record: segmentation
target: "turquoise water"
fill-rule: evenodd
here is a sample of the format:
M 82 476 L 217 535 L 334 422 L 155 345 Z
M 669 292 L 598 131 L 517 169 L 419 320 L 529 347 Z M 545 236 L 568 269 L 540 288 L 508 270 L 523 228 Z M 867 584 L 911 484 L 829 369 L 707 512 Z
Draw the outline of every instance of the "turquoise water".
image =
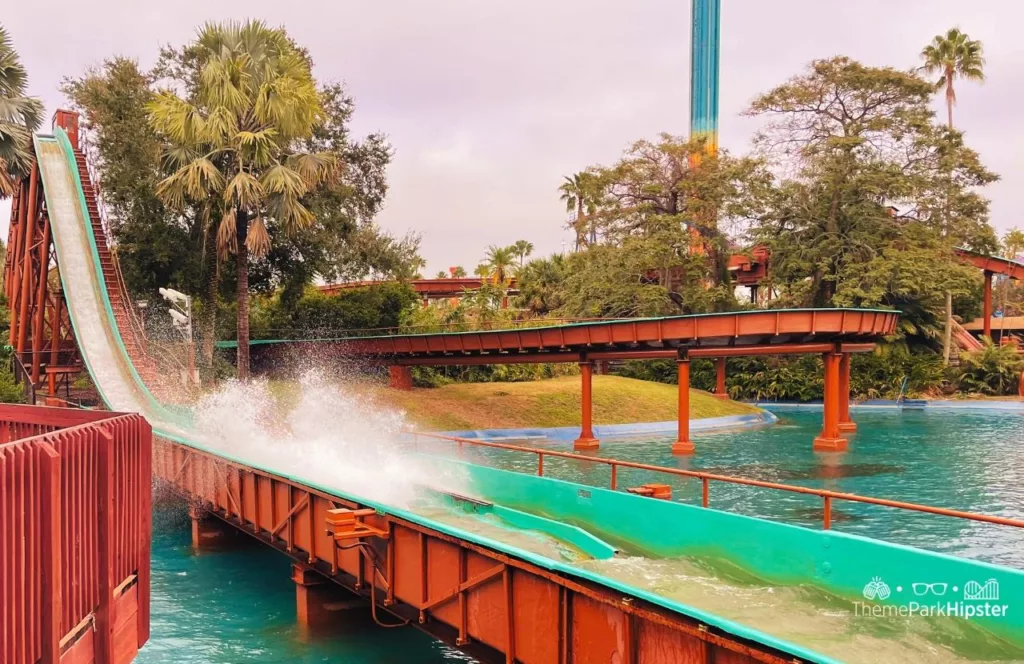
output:
M 239 664 L 250 662 L 265 664 L 341 662 L 346 664 L 409 663 L 436 664 L 473 661 L 411 627 L 384 630 L 366 619 L 341 633 L 310 638 L 300 633 L 296 624 L 294 583 L 290 580 L 290 561 L 282 554 L 243 538 L 240 545 L 215 552 L 192 553 L 190 538 L 190 525 L 183 502 L 155 506 L 152 560 L 151 638 L 136 660 L 140 664 Z
M 1003 412 L 855 410 L 858 431 L 850 436 L 850 449 L 843 453 L 815 453 L 811 445 L 821 426 L 821 409 L 778 409 L 779 423 L 767 427 L 695 435 L 697 453 L 691 457 L 672 456 L 668 440 L 607 441 L 593 455 L 865 495 L 1021 519 L 1024 515 L 1024 414 Z M 833 529 L 1024 569 L 1024 530 L 856 503 L 833 503 Z M 820 528 L 823 510 L 820 498 L 770 490 L 712 482 L 710 491 L 711 507 Z M 619 472 L 619 488 L 657 481 L 673 485 L 673 499 L 700 504 L 700 481 L 622 468 Z M 609 468 L 570 460 L 545 458 L 545 475 L 600 486 L 608 486 Z M 534 455 L 467 447 L 466 459 L 486 461 L 505 468 L 536 472 Z M 571 449 L 567 443 L 529 441 L 528 446 Z

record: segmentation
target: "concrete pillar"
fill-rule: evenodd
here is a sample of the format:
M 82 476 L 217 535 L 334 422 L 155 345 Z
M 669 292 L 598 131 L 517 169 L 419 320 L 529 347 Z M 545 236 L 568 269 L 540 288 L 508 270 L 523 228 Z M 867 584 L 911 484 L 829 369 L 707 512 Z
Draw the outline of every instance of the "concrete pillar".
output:
M 726 386 L 726 358 L 722 357 L 716 359 L 716 381 L 715 396 L 721 399 L 729 399 L 729 395 Z
M 840 437 L 839 426 L 839 403 L 840 383 L 839 376 L 840 354 L 830 352 L 823 355 L 824 368 L 824 403 L 823 426 L 821 434 L 814 439 L 813 446 L 815 450 L 824 451 L 841 451 L 847 449 L 848 441 Z
M 838 429 L 840 433 L 848 433 L 856 431 L 857 425 L 852 420 L 850 413 L 850 385 L 851 353 L 842 353 L 839 363 L 839 398 Z
M 687 355 L 681 354 L 677 360 L 678 380 L 678 435 L 677 440 L 672 447 L 672 454 L 685 455 L 694 454 L 695 448 L 690 438 L 689 426 L 690 408 L 690 362 Z
M 579 365 L 581 372 L 581 434 L 574 442 L 574 450 L 594 450 L 599 448 L 599 441 L 594 437 L 592 427 L 592 385 L 593 361 L 581 361 Z
M 369 603 L 364 599 L 329 581 L 310 568 L 296 564 L 292 564 L 292 579 L 296 585 L 296 601 L 297 621 L 301 627 L 313 630 L 338 626 L 352 620 L 365 621 L 370 614 Z
M 407 391 L 412 390 L 413 384 L 412 382 L 411 367 L 398 365 L 389 365 L 389 386 L 394 389 L 403 390 Z
M 983 308 L 983 334 L 991 340 L 992 336 L 991 322 L 993 313 L 992 306 L 992 279 L 993 273 L 985 269 L 984 273 Z

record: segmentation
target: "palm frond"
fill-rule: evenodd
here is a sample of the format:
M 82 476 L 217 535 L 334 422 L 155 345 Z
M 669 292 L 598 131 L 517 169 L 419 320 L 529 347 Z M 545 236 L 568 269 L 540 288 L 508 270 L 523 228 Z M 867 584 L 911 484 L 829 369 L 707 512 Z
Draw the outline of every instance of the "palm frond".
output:
M 230 205 L 234 205 L 242 209 L 258 209 L 260 203 L 266 192 L 257 178 L 250 173 L 240 170 L 227 184 L 224 189 L 223 196 L 225 202 Z
M 265 224 L 263 218 L 256 218 L 249 226 L 246 242 L 246 246 L 253 255 L 257 257 L 265 256 L 269 252 L 271 244 L 270 238 Z
M 168 205 L 173 208 L 183 208 L 188 201 L 198 201 L 218 193 L 224 187 L 224 178 L 216 166 L 210 159 L 203 157 L 189 162 L 159 183 L 157 189 L 157 195 Z

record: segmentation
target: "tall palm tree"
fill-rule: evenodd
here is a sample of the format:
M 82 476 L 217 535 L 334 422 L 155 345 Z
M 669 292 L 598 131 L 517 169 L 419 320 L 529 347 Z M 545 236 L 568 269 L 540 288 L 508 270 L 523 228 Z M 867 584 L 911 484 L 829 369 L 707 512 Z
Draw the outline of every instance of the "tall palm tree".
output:
M 956 93 L 954 87 L 954 80 L 961 79 L 980 82 L 984 81 L 984 60 L 982 43 L 978 40 L 972 40 L 957 28 L 952 28 L 944 35 L 936 35 L 931 43 L 922 50 L 921 55 L 924 61 L 922 68 L 927 73 L 940 75 L 935 85 L 937 90 L 944 89 L 948 115 L 948 127 L 953 129 L 953 108 L 956 103 Z
M 499 247 L 495 245 L 490 245 L 487 250 L 484 263 L 490 270 L 489 276 L 491 277 L 495 284 L 508 284 L 509 269 L 513 263 L 513 252 L 511 248 L 507 247 Z
M 957 28 L 952 28 L 944 35 L 936 35 L 930 44 L 925 47 L 921 53 L 924 63 L 922 70 L 931 74 L 939 74 L 936 84 L 936 90 L 945 90 L 949 129 L 953 130 L 953 107 L 957 101 L 953 82 L 958 78 L 980 82 L 984 81 L 984 62 L 982 42 L 976 40 L 972 40 Z M 943 352 L 944 362 L 948 364 L 952 345 L 952 293 L 947 291 L 946 296 L 945 327 L 943 339 Z
M 524 240 L 517 240 L 510 248 L 514 254 L 518 256 L 520 264 L 519 266 L 521 270 L 525 263 L 525 258 L 532 254 L 534 250 L 534 246 L 531 242 Z
M 566 203 L 566 212 L 575 212 L 577 219 L 570 225 L 576 233 L 575 246 L 577 252 L 587 241 L 586 222 L 588 215 L 592 217 L 596 210 L 594 190 L 594 176 L 586 172 L 579 172 L 569 176 L 564 176 L 564 181 L 559 187 L 560 199 Z M 596 226 L 592 222 L 588 239 L 590 244 L 596 243 Z
M 291 234 L 311 224 L 313 215 L 301 202 L 302 196 L 336 175 L 338 163 L 334 154 L 298 152 L 293 146 L 311 136 L 323 113 L 309 61 L 281 29 L 270 29 L 261 21 L 210 23 L 201 28 L 194 46 L 201 67 L 195 98 L 183 99 L 170 89 L 158 93 L 149 107 L 151 125 L 166 139 L 165 162 L 173 172 L 159 184 L 158 195 L 171 207 L 182 208 L 189 202 L 215 202 L 223 212 L 217 228 L 217 243 L 222 255 L 235 254 L 237 279 L 238 376 L 245 380 L 249 373 L 248 255 L 265 256 L 271 245 L 268 225 Z
M 42 103 L 37 99 L 25 96 L 27 84 L 27 74 L 6 30 L 0 24 L 0 200 L 12 196 L 16 182 L 29 175 L 33 159 L 32 134 L 41 125 L 44 109 Z

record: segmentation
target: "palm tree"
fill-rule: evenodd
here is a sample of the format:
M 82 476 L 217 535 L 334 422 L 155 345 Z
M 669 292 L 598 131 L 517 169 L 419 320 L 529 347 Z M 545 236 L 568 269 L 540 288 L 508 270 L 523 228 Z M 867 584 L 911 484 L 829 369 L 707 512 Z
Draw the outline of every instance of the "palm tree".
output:
M 587 242 L 586 231 L 586 223 L 587 215 L 593 216 L 596 209 L 594 191 L 594 176 L 586 172 L 580 172 L 569 176 L 564 176 L 564 181 L 559 187 L 560 199 L 566 203 L 566 212 L 575 212 L 577 218 L 570 226 L 575 230 L 576 236 L 575 247 L 577 251 Z M 596 226 L 591 224 L 589 243 L 592 244 L 596 243 Z
M 531 242 L 524 240 L 518 240 L 509 248 L 513 253 L 519 257 L 520 269 L 522 269 L 525 263 L 525 258 L 532 254 L 534 246 Z
M 452 272 L 452 278 L 465 278 L 467 275 L 466 271 L 464 267 L 460 265 L 455 267 Z
M 972 40 L 957 28 L 952 28 L 944 35 L 936 35 L 931 43 L 922 50 L 921 55 L 925 63 L 921 68 L 928 74 L 940 74 L 935 86 L 937 90 L 945 89 L 945 98 L 947 107 L 949 128 L 953 129 L 953 107 L 956 102 L 954 83 L 956 78 L 980 82 L 984 81 L 983 67 L 985 63 L 982 43 L 977 40 Z
M 449 277 L 448 273 L 442 270 L 443 271 L 438 271 L 435 276 L 435 279 L 445 279 Z
M 957 101 L 953 81 L 958 78 L 980 82 L 984 80 L 984 62 L 982 42 L 976 40 L 972 40 L 957 28 L 952 28 L 944 35 L 936 35 L 930 44 L 925 47 L 921 53 L 924 63 L 922 70 L 931 74 L 940 74 L 936 84 L 936 90 L 945 89 L 945 97 L 947 108 L 949 129 L 953 131 L 953 107 Z M 952 293 L 947 290 L 946 297 L 945 328 L 943 340 L 943 352 L 944 362 L 948 365 L 952 343 Z
M 169 89 L 158 93 L 149 107 L 151 125 L 166 139 L 165 163 L 174 172 L 159 184 L 157 194 L 171 207 L 180 209 L 193 200 L 223 211 L 217 229 L 217 245 L 222 255 L 236 254 L 238 316 L 237 321 L 238 346 L 237 365 L 239 378 L 246 379 L 249 373 L 248 255 L 265 256 L 271 245 L 268 225 L 291 234 L 311 224 L 313 217 L 300 198 L 336 175 L 337 160 L 334 154 L 297 152 L 293 146 L 311 136 L 323 113 L 309 61 L 282 29 L 271 29 L 259 21 L 208 24 L 200 30 L 194 48 L 201 67 L 195 98 L 183 99 Z
M 490 276 L 495 284 L 507 284 L 509 268 L 513 262 L 513 250 L 508 247 L 499 247 L 495 245 L 490 245 L 487 250 L 484 263 L 490 271 L 488 276 Z
M 0 24 L 0 200 L 13 195 L 15 183 L 29 175 L 33 159 L 32 134 L 41 124 L 44 111 L 42 103 L 37 99 L 25 96 L 27 74 L 6 30 Z
M 474 274 L 482 279 L 485 279 L 491 276 L 492 271 L 490 266 L 486 263 L 481 263 L 477 265 L 474 271 Z

